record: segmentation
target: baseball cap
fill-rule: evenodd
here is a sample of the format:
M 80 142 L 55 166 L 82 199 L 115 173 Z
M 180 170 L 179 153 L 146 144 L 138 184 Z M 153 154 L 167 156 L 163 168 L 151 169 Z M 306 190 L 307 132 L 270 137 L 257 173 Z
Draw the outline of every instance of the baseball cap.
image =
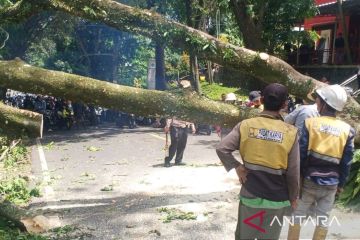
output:
M 277 83 L 272 83 L 265 87 L 265 88 L 263 91 L 264 102 L 266 103 L 269 102 L 273 102 L 279 104 L 283 103 L 287 99 L 288 95 L 288 91 L 286 87 L 284 85 Z
M 252 102 L 257 100 L 261 98 L 261 92 L 259 91 L 251 91 L 249 94 L 249 100 Z

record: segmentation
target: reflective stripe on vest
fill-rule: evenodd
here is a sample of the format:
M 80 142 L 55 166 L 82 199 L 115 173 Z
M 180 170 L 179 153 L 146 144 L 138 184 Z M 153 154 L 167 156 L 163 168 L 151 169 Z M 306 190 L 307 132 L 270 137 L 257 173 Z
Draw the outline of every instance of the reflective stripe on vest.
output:
M 283 121 L 275 119 L 263 117 L 255 117 L 257 118 L 248 119 L 241 122 L 240 129 L 240 154 L 244 162 L 245 167 L 252 170 L 260 170 L 272 174 L 281 175 L 286 171 L 288 162 L 288 155 L 295 141 L 297 133 L 297 129 L 293 126 L 283 122 Z
M 321 116 L 323 117 L 310 118 L 305 120 L 305 126 L 309 133 L 308 155 L 311 155 L 316 158 L 337 164 L 339 164 L 343 154 L 344 148 L 346 144 L 350 131 L 351 126 L 344 122 L 333 117 Z

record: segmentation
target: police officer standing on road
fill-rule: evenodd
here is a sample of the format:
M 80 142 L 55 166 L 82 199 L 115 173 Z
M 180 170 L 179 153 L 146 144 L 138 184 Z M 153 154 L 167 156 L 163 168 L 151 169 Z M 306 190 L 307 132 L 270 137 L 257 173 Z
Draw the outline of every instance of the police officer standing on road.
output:
M 298 207 L 294 213 L 294 222 L 296 223 L 289 227 L 288 238 L 292 240 L 299 239 L 300 231 L 300 220 L 306 218 L 309 208 L 316 202 L 315 211 L 317 219 L 323 219 L 318 222 L 312 239 L 319 240 L 324 240 L 327 234 L 329 214 L 333 207 L 336 193 L 341 192 L 344 185 L 349 174 L 354 148 L 354 139 L 355 131 L 350 125 L 336 118 L 336 112 L 343 110 L 347 100 L 347 95 L 345 89 L 338 85 L 329 85 L 316 90 L 315 89 L 317 109 L 320 115 L 319 117 L 305 119 L 305 125 L 302 130 L 300 141 L 300 150 L 301 172 L 304 179 L 301 197 L 298 202 Z
M 183 156 L 184 151 L 186 146 L 188 134 L 188 128 L 191 128 L 193 134 L 194 134 L 196 130 L 194 124 L 194 123 L 189 122 L 180 120 L 175 117 L 168 119 L 167 118 L 166 125 L 163 131 L 167 134 L 170 130 L 171 144 L 169 148 L 169 154 L 165 159 L 164 167 L 171 167 L 170 162 L 176 153 L 175 161 L 175 165 L 184 165 L 186 164 L 182 162 Z
M 225 168 L 228 172 L 235 167 L 240 182 L 242 185 L 240 196 L 237 227 L 235 234 L 235 240 L 246 239 L 279 239 L 282 226 L 277 222 L 271 222 L 275 218 L 282 220 L 285 213 L 290 206 L 295 207 L 298 196 L 300 171 L 299 170 L 299 149 L 297 133 L 297 129 L 293 126 L 283 122 L 280 114 L 280 110 L 286 107 L 286 103 L 288 94 L 286 87 L 280 84 L 275 83 L 267 86 L 263 91 L 262 101 L 264 105 L 264 111 L 257 117 L 244 120 L 237 125 L 233 129 L 219 144 L 216 149 L 217 153 Z M 236 160 L 232 153 L 237 150 L 241 151 L 240 154 L 243 164 Z M 260 218 L 261 226 L 254 227 L 254 222 L 259 222 Z

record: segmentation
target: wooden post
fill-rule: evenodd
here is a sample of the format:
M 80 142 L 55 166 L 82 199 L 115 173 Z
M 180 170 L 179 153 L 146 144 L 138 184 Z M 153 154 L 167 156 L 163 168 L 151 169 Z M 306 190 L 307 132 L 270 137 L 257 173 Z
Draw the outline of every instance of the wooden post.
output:
M 343 30 L 343 35 L 345 44 L 345 48 L 346 62 L 347 64 L 351 64 L 352 61 L 351 56 L 350 47 L 349 49 L 348 33 L 346 24 L 343 12 L 342 4 L 342 0 L 337 0 L 338 4 L 338 10 Z

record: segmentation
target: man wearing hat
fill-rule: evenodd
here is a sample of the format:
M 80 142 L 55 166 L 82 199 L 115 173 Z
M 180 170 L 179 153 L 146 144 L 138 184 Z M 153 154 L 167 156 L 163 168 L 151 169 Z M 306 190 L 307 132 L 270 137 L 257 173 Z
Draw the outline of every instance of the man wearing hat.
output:
M 302 130 L 300 141 L 300 150 L 301 172 L 304 179 L 302 187 L 302 192 L 298 207 L 294 213 L 294 224 L 289 227 L 288 239 L 299 239 L 301 219 L 306 219 L 309 208 L 316 202 L 315 210 L 316 219 L 320 219 L 317 223 L 314 234 L 312 239 L 319 240 L 324 240 L 327 234 L 329 213 L 332 209 L 336 193 L 341 192 L 344 185 L 349 174 L 354 148 L 354 140 L 355 130 L 348 124 L 336 118 L 336 112 L 341 112 L 346 104 L 347 96 L 345 89 L 338 85 L 329 85 L 315 90 L 317 109 L 320 115 L 319 117 L 305 119 L 305 125 Z
M 166 126 L 164 127 L 164 131 L 167 135 L 169 131 L 170 132 L 171 142 L 168 152 L 168 156 L 165 157 L 164 167 L 171 167 L 170 163 L 174 156 L 175 156 L 175 165 L 186 165 L 183 161 L 182 162 L 183 158 L 184 151 L 186 147 L 188 135 L 188 128 L 191 128 L 192 133 L 195 134 L 196 131 L 194 123 L 181 120 L 176 118 L 177 117 L 173 117 L 166 120 Z
M 259 91 L 251 91 L 249 94 L 249 101 L 247 105 L 248 107 L 259 108 L 257 109 L 262 110 L 264 109 L 263 105 L 261 101 L 261 92 Z
M 275 83 L 267 86 L 264 90 L 261 99 L 264 105 L 264 111 L 257 117 L 244 120 L 236 125 L 233 129 L 219 144 L 216 149 L 217 153 L 227 172 L 234 168 L 242 185 L 239 204 L 238 220 L 235 235 L 235 240 L 244 239 L 279 239 L 282 225 L 277 221 L 272 221 L 276 218 L 282 221 L 284 215 L 291 206 L 295 208 L 299 190 L 299 150 L 297 130 L 294 126 L 283 122 L 280 114 L 280 110 L 286 107 L 288 92 L 286 87 L 280 84 Z M 241 164 L 231 153 L 239 149 L 242 162 Z

